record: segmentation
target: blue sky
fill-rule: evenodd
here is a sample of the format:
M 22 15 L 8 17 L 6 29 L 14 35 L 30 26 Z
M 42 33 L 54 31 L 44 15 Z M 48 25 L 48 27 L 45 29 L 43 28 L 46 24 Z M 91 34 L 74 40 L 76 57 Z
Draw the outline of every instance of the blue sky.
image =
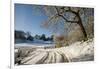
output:
M 36 9 L 33 9 L 37 6 L 36 5 L 22 4 L 15 4 L 15 29 L 17 30 L 21 30 L 25 32 L 31 32 L 31 33 L 33 36 L 37 34 L 39 35 L 44 34 L 47 36 L 51 36 L 52 34 L 49 30 L 42 27 L 41 28 L 41 24 L 45 19 L 46 21 L 47 17 L 44 13 L 42 9 L 40 10 L 42 11 L 36 11 Z M 37 14 L 38 12 L 38 16 Z

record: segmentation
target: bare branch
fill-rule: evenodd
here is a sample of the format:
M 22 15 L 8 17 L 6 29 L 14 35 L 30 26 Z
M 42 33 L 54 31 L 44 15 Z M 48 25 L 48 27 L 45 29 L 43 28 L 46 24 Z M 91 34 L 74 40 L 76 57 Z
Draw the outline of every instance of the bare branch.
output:
M 53 19 L 58 17 L 58 15 L 56 14 L 50 17 L 49 18 L 47 21 L 43 22 L 43 25 L 42 26 L 48 27 L 51 22 Z
M 66 19 L 63 15 L 58 15 L 61 16 L 66 22 L 77 23 L 79 21 L 71 21 Z
M 55 6 L 56 11 L 59 16 L 59 11 L 57 7 Z
M 58 16 L 62 17 L 66 22 L 77 23 L 79 21 L 71 21 L 67 20 L 64 16 L 60 14 L 58 8 L 55 6 Z M 75 14 L 77 13 L 73 11 L 72 11 L 70 7 L 68 8 L 70 9 L 65 11 L 70 12 L 71 12 Z M 64 10 L 64 6 L 63 8 L 60 8 Z
M 57 15 L 59 14 L 54 14 L 56 15 L 51 16 L 48 20 L 47 22 L 49 23 L 51 20 L 59 16 Z
M 57 17 L 59 15 L 56 14 L 52 16 L 51 16 L 48 21 L 48 22 L 52 20 L 52 19 Z

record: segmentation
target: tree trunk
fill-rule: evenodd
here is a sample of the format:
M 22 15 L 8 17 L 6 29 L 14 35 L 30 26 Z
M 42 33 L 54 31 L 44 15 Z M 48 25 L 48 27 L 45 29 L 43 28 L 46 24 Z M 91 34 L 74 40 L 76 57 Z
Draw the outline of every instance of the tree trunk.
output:
M 61 16 L 66 22 L 77 23 L 80 27 L 80 28 L 83 33 L 85 39 L 83 40 L 87 40 L 87 34 L 82 22 L 81 18 L 79 14 L 79 10 L 78 12 L 75 12 L 70 9 L 71 10 L 67 10 L 66 12 L 70 12 L 76 15 L 76 18 L 77 16 L 79 20 L 77 21 L 79 22 L 73 21 L 68 21 L 64 16 L 60 15 L 58 16 Z M 57 9 L 57 11 L 58 11 L 58 10 Z M 58 14 L 59 14 L 59 13 L 58 12 Z
M 83 25 L 82 22 L 81 18 L 79 14 L 77 14 L 77 15 L 79 19 L 78 23 L 76 23 L 80 26 L 81 30 L 82 31 L 86 41 L 87 39 L 87 34 Z

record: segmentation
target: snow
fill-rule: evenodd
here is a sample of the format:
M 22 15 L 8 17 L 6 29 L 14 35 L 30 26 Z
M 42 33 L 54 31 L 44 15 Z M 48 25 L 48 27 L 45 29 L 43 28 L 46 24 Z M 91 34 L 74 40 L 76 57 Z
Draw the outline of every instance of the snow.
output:
M 42 49 L 37 49 L 30 52 L 27 57 L 23 57 L 25 58 L 21 60 L 21 64 L 40 64 L 51 63 L 55 63 L 68 62 L 72 62 L 87 61 L 91 61 L 89 60 L 93 61 L 94 59 L 94 44 L 93 39 L 89 39 L 88 41 L 82 42 L 78 42 L 74 43 L 69 46 L 58 48 L 48 49 L 44 49 L 40 48 Z

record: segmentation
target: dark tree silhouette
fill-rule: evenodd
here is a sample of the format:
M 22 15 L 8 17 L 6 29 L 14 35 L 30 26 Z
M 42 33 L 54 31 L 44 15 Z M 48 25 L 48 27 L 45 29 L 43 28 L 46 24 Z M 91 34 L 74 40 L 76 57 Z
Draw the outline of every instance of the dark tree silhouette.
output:
M 33 37 L 36 39 L 40 39 L 40 35 L 37 35 L 37 34 Z
M 21 31 L 15 30 L 15 39 L 19 39 L 26 40 L 25 34 L 26 36 L 25 32 Z
M 42 40 L 46 41 L 46 39 L 45 34 L 42 34 L 40 38 Z
M 28 32 L 26 34 L 27 36 L 27 40 L 33 41 L 34 38 L 32 37 L 30 32 Z
M 27 37 L 27 40 L 33 41 L 34 39 L 31 35 Z

